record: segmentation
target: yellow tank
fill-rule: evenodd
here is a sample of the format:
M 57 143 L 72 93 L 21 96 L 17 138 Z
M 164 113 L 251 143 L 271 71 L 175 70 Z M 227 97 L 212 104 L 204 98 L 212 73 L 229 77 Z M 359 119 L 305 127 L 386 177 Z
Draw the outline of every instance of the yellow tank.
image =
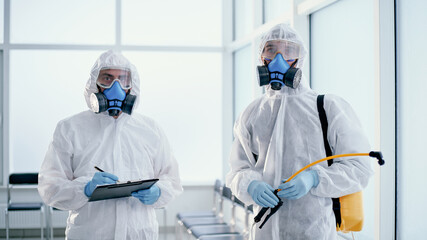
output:
M 363 196 L 362 191 L 356 193 L 344 196 L 339 198 L 341 208 L 340 213 L 341 211 L 341 222 L 342 220 L 341 226 L 337 226 L 337 231 L 345 232 L 357 231 L 361 231 L 363 226 L 364 217 L 363 208 Z

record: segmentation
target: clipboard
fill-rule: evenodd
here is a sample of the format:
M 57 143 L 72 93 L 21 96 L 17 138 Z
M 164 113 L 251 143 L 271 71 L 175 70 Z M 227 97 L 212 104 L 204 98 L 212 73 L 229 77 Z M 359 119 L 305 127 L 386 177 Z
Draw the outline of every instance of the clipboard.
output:
M 159 179 L 147 179 L 149 180 L 130 181 L 123 183 L 110 184 L 106 185 L 101 185 L 97 186 L 89 199 L 89 202 L 110 199 L 118 198 L 127 197 L 131 196 L 131 193 L 140 190 L 147 189 L 156 183 Z

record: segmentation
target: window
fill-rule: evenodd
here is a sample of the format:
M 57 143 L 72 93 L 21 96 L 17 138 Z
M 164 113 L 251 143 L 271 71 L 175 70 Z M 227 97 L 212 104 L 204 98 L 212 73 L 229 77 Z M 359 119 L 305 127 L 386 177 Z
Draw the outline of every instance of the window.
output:
M 242 48 L 234 53 L 234 100 L 234 120 L 236 120 L 238 116 L 249 104 L 253 99 L 253 80 L 252 75 L 254 66 L 252 61 L 251 50 L 251 46 L 249 45 Z
M 220 46 L 222 39 L 222 25 L 221 14 L 222 8 L 221 1 L 215 0 L 159 0 L 155 1 L 145 0 L 123 0 L 122 14 L 123 18 L 122 25 L 123 31 L 123 43 L 131 45 L 168 45 L 175 46 L 179 45 L 184 46 Z
M 0 185 L 4 184 L 3 183 L 3 175 L 4 171 L 3 170 L 5 165 L 4 162 L 4 153 L 3 148 L 4 150 L 3 139 L 3 135 L 4 123 L 5 115 L 3 110 L 4 96 L 3 91 L 4 93 L 3 76 L 3 52 L 4 51 L 0 50 L 0 91 L 1 95 L 0 100 Z
M 4 41 L 4 0 L 0 0 L 0 43 L 3 43 Z
M 90 1 L 80 0 L 69 1 L 65 0 L 40 0 L 34 1 L 14 0 L 10 1 L 11 7 L 11 11 L 10 15 L 11 21 L 11 30 L 10 43 L 34 43 L 38 44 L 42 43 L 57 44 L 113 44 L 115 39 L 115 0 L 94 0 Z
M 252 32 L 253 28 L 253 24 L 254 19 L 253 12 L 253 8 L 252 1 L 242 0 L 234 0 L 234 22 L 235 20 L 234 27 L 234 40 L 235 40 L 239 39 Z
M 9 106 L 7 114 L 9 123 L 8 139 L 9 159 L 7 172 L 23 172 L 38 171 L 43 161 L 57 122 L 67 117 L 88 109 L 82 94 L 92 66 L 100 54 L 109 48 L 120 51 L 137 66 L 142 80 L 142 101 L 137 111 L 154 119 L 165 131 L 179 163 L 182 181 L 186 184 L 197 183 L 211 183 L 222 176 L 222 80 L 222 1 L 214 0 L 157 1 L 113 0 L 74 1 L 60 0 L 41 0 L 33 1 L 15 0 L 10 2 L 10 44 L 6 45 L 8 53 L 4 55 L 5 66 L 9 66 L 9 79 L 4 80 L 10 89 L 8 98 Z
M 192 182 L 206 182 L 210 184 L 222 175 L 221 129 L 222 111 L 221 93 L 222 88 L 221 81 L 221 53 L 141 52 L 125 52 L 124 54 L 133 62 L 139 71 L 141 82 L 141 104 L 135 111 L 151 117 L 158 122 L 165 132 L 172 147 L 179 164 L 181 179 Z
M 289 11 L 292 11 L 292 0 L 264 0 L 264 21 L 265 23 L 270 21 L 280 16 Z
M 61 51 L 29 50 L 12 50 L 10 54 L 10 132 L 10 172 L 29 172 L 38 171 L 44 159 L 48 146 L 51 141 L 56 124 L 62 119 L 88 109 L 83 94 L 84 89 L 89 76 L 91 67 L 101 52 L 97 51 Z

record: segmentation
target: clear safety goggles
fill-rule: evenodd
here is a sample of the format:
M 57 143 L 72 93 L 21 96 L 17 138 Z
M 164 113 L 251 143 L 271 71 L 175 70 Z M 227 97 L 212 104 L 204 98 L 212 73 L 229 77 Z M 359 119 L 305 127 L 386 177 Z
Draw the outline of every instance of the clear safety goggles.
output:
M 289 62 L 291 62 L 295 60 L 296 59 L 300 58 L 300 45 L 296 43 L 290 41 L 282 40 L 272 40 L 267 42 L 266 43 L 263 50 L 263 51 L 261 55 L 265 60 L 270 61 L 274 59 L 276 55 L 276 54 L 281 53 L 284 58 L 285 59 Z
M 98 86 L 107 89 L 111 87 L 116 81 L 120 84 L 122 89 L 130 89 L 132 86 L 132 80 L 130 71 L 128 69 L 120 68 L 104 68 L 100 70 L 97 81 L 96 82 Z

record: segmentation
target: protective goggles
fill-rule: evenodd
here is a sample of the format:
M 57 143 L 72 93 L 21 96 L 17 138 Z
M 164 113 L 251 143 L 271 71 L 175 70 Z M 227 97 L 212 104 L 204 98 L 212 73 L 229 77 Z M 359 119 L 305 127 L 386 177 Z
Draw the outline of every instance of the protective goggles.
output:
M 96 82 L 98 86 L 106 89 L 111 88 L 114 83 L 117 82 L 119 83 L 122 89 L 130 89 L 132 86 L 132 80 L 130 71 L 128 69 L 120 68 L 104 68 L 100 70 L 97 81 Z
M 281 53 L 284 58 L 285 59 L 289 62 L 290 61 L 291 62 L 296 59 L 300 58 L 300 45 L 296 43 L 290 41 L 282 40 L 273 40 L 266 42 L 261 57 L 268 61 L 269 60 L 271 61 L 275 57 L 277 53 Z

